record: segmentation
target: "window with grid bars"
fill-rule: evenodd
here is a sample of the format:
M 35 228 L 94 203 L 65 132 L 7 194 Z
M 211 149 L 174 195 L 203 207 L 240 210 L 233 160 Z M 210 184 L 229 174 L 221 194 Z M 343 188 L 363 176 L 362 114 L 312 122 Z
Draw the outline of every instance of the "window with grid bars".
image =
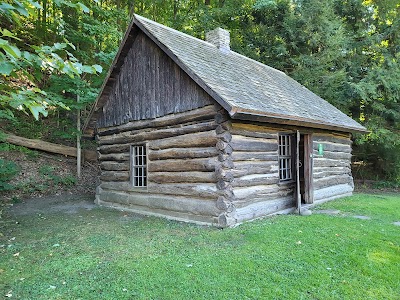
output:
M 146 187 L 147 185 L 147 159 L 146 146 L 144 145 L 133 145 L 135 146 L 131 146 L 131 180 L 134 187 Z
M 293 140 L 293 135 L 291 134 L 280 134 L 279 137 L 279 175 L 280 181 L 288 181 L 293 180 L 293 156 L 292 158 L 293 150 L 292 142 Z

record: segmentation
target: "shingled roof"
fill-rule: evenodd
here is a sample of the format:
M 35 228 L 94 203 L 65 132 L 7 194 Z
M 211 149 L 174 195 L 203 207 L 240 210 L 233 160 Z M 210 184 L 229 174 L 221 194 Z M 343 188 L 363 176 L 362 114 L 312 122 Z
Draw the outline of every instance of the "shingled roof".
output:
M 221 49 L 210 43 L 196 38 L 137 15 L 135 15 L 133 20 L 129 27 L 116 58 L 104 84 L 94 107 L 92 113 L 102 107 L 107 99 L 107 87 L 111 87 L 110 79 L 116 77 L 123 62 L 123 56 L 130 47 L 130 42 L 136 30 L 141 30 L 150 38 L 180 66 L 186 73 L 221 105 L 225 108 L 233 119 L 251 120 L 316 128 L 337 130 L 347 132 L 367 132 L 365 128 L 329 103 L 280 71 L 227 49 Z

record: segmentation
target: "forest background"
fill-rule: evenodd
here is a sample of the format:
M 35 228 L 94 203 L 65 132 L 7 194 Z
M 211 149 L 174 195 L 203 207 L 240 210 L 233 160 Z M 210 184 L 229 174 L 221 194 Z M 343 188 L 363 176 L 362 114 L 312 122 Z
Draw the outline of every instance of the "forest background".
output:
M 77 111 L 85 118 L 94 102 L 128 24 L 135 13 L 199 38 L 204 38 L 206 32 L 219 26 L 231 32 L 231 49 L 284 72 L 368 128 L 371 132 L 366 135 L 354 135 L 354 160 L 359 167 L 353 172 L 357 178 L 380 180 L 400 183 L 400 13 L 400 3 L 396 0 L 170 0 L 83 0 L 79 2 L 71 0 L 5 0 L 0 3 L 0 126 L 0 139 L 5 137 L 1 130 L 27 137 L 72 144 L 79 133 L 75 124 Z

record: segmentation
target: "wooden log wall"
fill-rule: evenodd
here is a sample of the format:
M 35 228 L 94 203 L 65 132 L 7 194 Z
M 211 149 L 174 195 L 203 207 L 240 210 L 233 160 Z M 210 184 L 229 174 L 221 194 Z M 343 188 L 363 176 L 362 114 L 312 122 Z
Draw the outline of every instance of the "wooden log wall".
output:
M 289 184 L 279 184 L 278 140 L 278 133 L 279 129 L 265 126 L 234 122 L 232 125 L 232 146 L 233 150 L 232 157 L 234 165 L 234 170 L 232 171 L 234 178 L 232 185 L 234 187 L 235 203 L 236 207 L 240 208 L 257 202 L 277 199 L 288 196 L 293 192 L 293 185 Z
M 316 195 L 320 195 L 314 200 L 319 200 L 319 198 L 325 198 L 321 190 L 326 190 L 328 193 L 330 188 L 335 190 L 335 186 L 342 186 L 346 185 L 350 186 L 352 191 L 354 186 L 351 171 L 351 148 L 352 142 L 349 135 L 345 135 L 321 133 L 315 133 L 313 136 L 313 171 L 314 191 Z M 320 143 L 323 148 L 323 153 L 321 156 L 318 151 Z M 344 194 L 349 192 L 349 188 L 343 188 L 343 194 Z M 339 194 L 340 190 L 336 189 Z
M 217 133 L 217 129 L 221 126 L 218 122 L 220 116 L 216 117 L 217 111 L 221 109 L 218 105 L 209 105 L 188 112 L 169 115 L 155 119 L 130 122 L 123 125 L 99 129 L 97 137 L 99 157 L 101 169 L 101 183 L 98 195 L 99 203 L 113 202 L 138 208 L 142 207 L 144 211 L 154 210 L 155 211 L 164 210 L 165 214 L 170 209 L 172 214 L 176 213 L 183 214 L 185 210 L 189 214 L 200 214 L 207 218 L 215 218 L 214 223 L 217 223 L 220 212 L 216 205 L 219 194 L 215 169 L 219 153 L 216 147 L 217 142 L 229 140 L 228 134 Z M 147 188 L 134 188 L 130 182 L 130 145 L 147 144 L 148 169 Z M 204 207 L 200 208 L 203 202 Z
M 99 203 L 116 203 L 136 210 L 194 220 L 210 222 L 222 227 L 234 225 L 243 221 L 289 208 L 294 206 L 293 192 L 294 183 L 279 183 L 278 133 L 293 130 L 262 124 L 252 124 L 231 120 L 226 111 L 218 105 L 210 105 L 183 113 L 178 113 L 154 119 L 134 121 L 121 125 L 99 129 L 97 138 L 99 145 L 98 150 L 101 169 L 101 183 L 98 195 Z M 351 141 L 349 136 L 313 132 L 313 177 L 316 200 L 327 198 L 351 192 L 353 188 L 350 166 L 351 154 Z M 148 185 L 146 189 L 134 188 L 130 182 L 130 145 L 147 143 L 148 159 Z M 318 153 L 318 144 L 323 144 L 324 153 L 321 157 Z
M 114 81 L 112 88 L 105 90 L 103 96 L 108 98 L 97 119 L 97 127 L 103 127 L 115 126 L 136 120 L 144 120 L 181 112 L 189 111 L 193 109 L 202 107 L 213 103 L 211 97 L 201 88 L 165 53 L 148 37 L 144 33 L 140 32 L 136 36 L 135 40 L 125 58 L 117 77 L 110 77 L 109 81 Z
M 217 144 L 219 165 L 216 170 L 218 182 L 217 185 L 221 192 L 217 202 L 218 206 L 225 211 L 220 217 L 220 223 L 229 225 L 233 223 L 251 219 L 250 214 L 254 217 L 259 217 L 262 212 L 269 213 L 286 208 L 290 205 L 293 205 L 293 184 L 279 184 L 278 141 L 278 133 L 279 129 L 260 125 L 247 124 L 235 121 L 228 121 L 220 125 L 217 130 L 221 134 L 220 139 Z M 262 203 L 258 213 L 253 212 L 258 203 Z M 226 138 L 228 130 L 230 135 Z
M 233 202 L 233 191 L 232 182 L 234 178 L 232 173 L 233 163 L 231 156 L 233 149 L 231 145 L 232 135 L 230 134 L 232 123 L 225 110 L 221 109 L 217 114 L 215 118 L 219 126 L 216 129 L 217 139 L 216 148 L 218 152 L 218 160 L 216 164 L 215 171 L 219 196 L 216 203 L 217 207 L 221 212 L 218 218 L 218 224 L 223 227 L 230 226 L 236 224 L 235 209 Z

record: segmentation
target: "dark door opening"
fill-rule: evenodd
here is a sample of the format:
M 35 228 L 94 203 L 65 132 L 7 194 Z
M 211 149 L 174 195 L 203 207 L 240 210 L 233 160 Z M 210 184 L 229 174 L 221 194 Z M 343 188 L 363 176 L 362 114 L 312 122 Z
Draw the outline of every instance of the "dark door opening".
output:
M 300 136 L 298 144 L 299 162 L 298 161 L 299 166 L 298 171 L 299 169 L 299 187 L 300 191 L 301 203 L 308 204 L 313 202 L 313 196 L 312 173 L 312 157 L 313 151 L 312 142 L 312 138 L 311 134 L 300 134 Z

